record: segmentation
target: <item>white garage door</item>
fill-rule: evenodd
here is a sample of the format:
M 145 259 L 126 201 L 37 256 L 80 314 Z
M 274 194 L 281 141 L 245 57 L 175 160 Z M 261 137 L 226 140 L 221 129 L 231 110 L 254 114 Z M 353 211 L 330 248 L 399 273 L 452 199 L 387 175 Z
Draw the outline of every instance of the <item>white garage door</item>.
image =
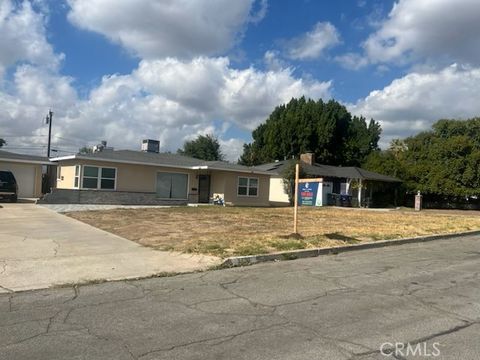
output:
M 0 170 L 6 170 L 11 171 L 14 175 L 16 179 L 18 185 L 19 191 L 18 196 L 26 198 L 34 197 L 35 189 L 35 165 L 23 164 L 10 164 L 0 164 Z

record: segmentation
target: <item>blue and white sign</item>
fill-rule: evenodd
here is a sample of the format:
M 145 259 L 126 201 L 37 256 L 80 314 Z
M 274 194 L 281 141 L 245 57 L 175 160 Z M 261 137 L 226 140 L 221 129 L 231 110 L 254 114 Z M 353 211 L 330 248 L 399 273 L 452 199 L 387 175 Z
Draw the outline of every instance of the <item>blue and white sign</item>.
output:
M 298 184 L 298 202 L 299 206 L 322 206 L 322 183 L 318 182 L 307 182 Z

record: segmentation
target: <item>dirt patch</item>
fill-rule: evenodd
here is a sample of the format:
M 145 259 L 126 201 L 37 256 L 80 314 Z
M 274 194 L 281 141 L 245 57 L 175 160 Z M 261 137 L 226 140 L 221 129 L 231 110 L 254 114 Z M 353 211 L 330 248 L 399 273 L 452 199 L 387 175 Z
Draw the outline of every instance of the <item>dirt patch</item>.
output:
M 298 228 L 301 236 L 291 236 L 292 230 L 293 208 L 262 208 L 212 207 L 190 207 L 142 209 L 122 209 L 99 211 L 74 212 L 66 215 L 147 246 L 163 250 L 174 250 L 184 252 L 209 254 L 224 257 L 235 255 L 247 255 L 304 248 L 325 247 L 379 240 L 434 234 L 449 233 L 480 229 L 480 216 L 475 213 L 466 214 L 462 213 L 394 211 L 382 212 L 376 211 L 328 208 L 300 208 L 299 213 L 299 223 Z

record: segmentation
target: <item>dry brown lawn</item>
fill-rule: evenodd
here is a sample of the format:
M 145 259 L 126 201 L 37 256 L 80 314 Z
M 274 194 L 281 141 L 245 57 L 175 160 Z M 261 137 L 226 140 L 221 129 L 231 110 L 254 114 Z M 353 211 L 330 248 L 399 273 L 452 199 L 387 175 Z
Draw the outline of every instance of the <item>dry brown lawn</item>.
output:
M 388 239 L 480 229 L 480 216 L 476 213 L 447 213 L 400 211 L 377 211 L 353 209 L 323 208 L 299 208 L 299 231 L 302 237 L 298 239 L 289 236 L 292 232 L 293 208 L 253 208 L 205 206 L 201 207 L 156 208 L 146 209 L 121 209 L 102 211 L 71 212 L 68 216 L 147 246 L 163 250 L 210 254 L 223 257 L 264 253 L 287 250 L 320 247 L 325 247 Z

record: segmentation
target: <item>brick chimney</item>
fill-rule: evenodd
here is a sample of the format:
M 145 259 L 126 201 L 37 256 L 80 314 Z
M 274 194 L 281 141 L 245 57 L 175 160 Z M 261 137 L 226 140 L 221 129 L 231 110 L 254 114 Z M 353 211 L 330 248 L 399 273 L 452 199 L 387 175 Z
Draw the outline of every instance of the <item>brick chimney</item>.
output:
M 314 165 L 315 163 L 315 153 L 311 152 L 306 152 L 308 153 L 301 154 L 300 157 L 300 161 L 306 164 L 310 165 Z

